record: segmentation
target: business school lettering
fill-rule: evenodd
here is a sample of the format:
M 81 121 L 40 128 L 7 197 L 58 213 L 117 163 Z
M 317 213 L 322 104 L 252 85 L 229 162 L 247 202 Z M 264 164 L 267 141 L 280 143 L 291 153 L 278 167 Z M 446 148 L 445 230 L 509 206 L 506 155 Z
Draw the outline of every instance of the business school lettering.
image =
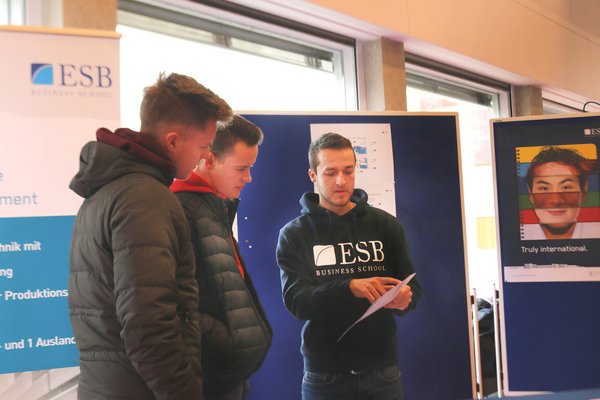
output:
M 383 263 L 385 259 L 384 244 L 380 241 L 375 240 L 371 241 L 360 241 L 355 243 L 349 242 L 337 243 L 334 245 L 317 245 L 313 246 L 313 250 L 315 267 L 315 277 L 327 276 L 348 275 L 358 273 L 386 272 L 387 268 Z

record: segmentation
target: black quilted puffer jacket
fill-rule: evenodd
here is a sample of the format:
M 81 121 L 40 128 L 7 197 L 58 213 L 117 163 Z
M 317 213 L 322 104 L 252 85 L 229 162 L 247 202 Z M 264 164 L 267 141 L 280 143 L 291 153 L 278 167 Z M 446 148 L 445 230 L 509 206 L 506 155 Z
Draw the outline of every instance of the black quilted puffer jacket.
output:
M 226 200 L 213 193 L 206 187 L 197 191 L 178 191 L 192 189 L 189 185 L 193 180 L 193 176 L 187 182 L 188 186 L 177 189 L 174 184 L 172 188 L 181 202 L 190 223 L 192 240 L 196 254 L 196 273 L 200 294 L 200 322 L 202 333 L 202 364 L 204 385 L 214 386 L 225 385 L 243 380 L 260 368 L 271 345 L 272 331 L 257 295 L 250 276 L 239 251 L 238 245 L 232 234 L 231 228 L 237 209 L 238 200 Z M 243 269 L 243 278 L 238 267 L 238 258 Z

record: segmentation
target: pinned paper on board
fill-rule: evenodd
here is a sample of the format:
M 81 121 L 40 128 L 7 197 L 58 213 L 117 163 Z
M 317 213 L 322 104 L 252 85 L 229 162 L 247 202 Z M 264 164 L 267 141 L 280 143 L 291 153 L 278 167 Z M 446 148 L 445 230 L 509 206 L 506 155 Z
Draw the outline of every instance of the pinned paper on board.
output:
M 407 277 L 393 288 L 388 291 L 374 302 L 371 305 L 360 318 L 359 318 L 344 331 L 337 341 L 338 342 L 359 322 L 371 315 L 378 310 L 382 308 L 391 302 L 399 293 L 401 289 L 409 283 L 416 274 L 417 273 L 413 273 Z

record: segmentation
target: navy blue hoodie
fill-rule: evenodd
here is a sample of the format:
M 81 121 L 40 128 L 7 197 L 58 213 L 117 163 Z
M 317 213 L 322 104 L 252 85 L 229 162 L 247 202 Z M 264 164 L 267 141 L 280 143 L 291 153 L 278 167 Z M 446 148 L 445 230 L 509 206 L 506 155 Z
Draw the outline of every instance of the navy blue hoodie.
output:
M 283 298 L 286 307 L 296 318 L 307 321 L 302 330 L 302 352 L 306 369 L 314 372 L 331 373 L 376 369 L 397 364 L 396 353 L 396 329 L 394 314 L 403 314 L 409 310 L 403 312 L 381 309 L 357 324 L 337 343 L 339 336 L 366 311 L 370 304 L 368 300 L 355 298 L 348 287 L 351 279 L 390 276 L 402 280 L 413 272 L 405 235 L 400 223 L 395 217 L 384 211 L 367 204 L 367 194 L 362 190 L 356 189 L 351 200 L 357 205 L 341 217 L 320 207 L 318 194 L 306 193 L 301 197 L 302 215 L 286 224 L 280 231 L 277 249 L 277 260 L 280 267 Z M 414 308 L 421 291 L 417 280 L 413 279 L 410 283 L 413 293 L 413 300 L 409 309 Z

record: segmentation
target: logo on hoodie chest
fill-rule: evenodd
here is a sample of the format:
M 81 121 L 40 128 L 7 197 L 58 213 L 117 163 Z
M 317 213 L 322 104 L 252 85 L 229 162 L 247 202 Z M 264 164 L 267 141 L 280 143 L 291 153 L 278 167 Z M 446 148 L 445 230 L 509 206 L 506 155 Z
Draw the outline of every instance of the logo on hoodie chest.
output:
M 382 271 L 386 271 L 385 265 L 364 265 L 370 263 L 382 263 L 385 259 L 384 247 L 381 241 L 373 240 L 375 241 L 366 241 L 338 243 L 331 245 L 314 245 L 313 249 L 314 263 L 315 267 L 340 266 L 346 273 Z M 331 275 L 331 273 L 317 270 L 317 276 L 326 275 Z

